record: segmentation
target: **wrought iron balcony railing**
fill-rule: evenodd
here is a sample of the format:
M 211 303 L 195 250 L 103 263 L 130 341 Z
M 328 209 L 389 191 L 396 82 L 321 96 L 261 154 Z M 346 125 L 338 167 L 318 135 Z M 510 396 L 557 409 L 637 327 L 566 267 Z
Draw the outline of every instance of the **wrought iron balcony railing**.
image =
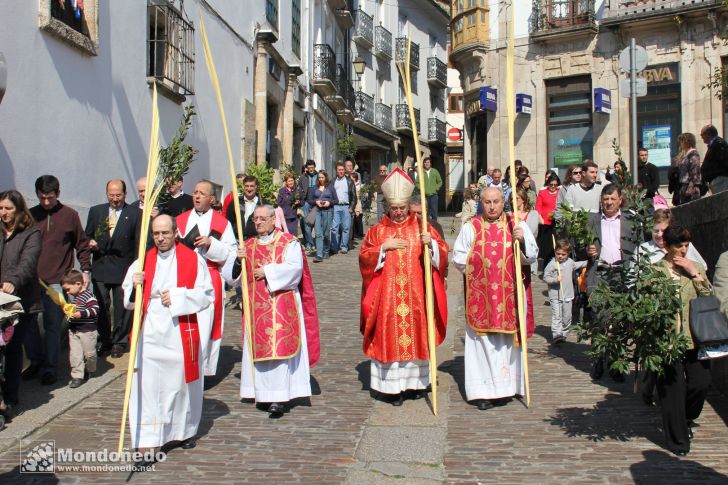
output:
M 436 57 L 429 57 L 427 60 L 427 82 L 436 87 L 443 88 L 447 87 L 447 64 Z
M 428 135 L 427 140 L 431 143 L 446 144 L 446 123 L 436 118 L 429 118 L 428 123 Z
M 329 45 L 325 44 L 314 44 L 313 67 L 313 74 L 311 82 L 314 87 L 321 89 L 321 95 L 332 94 L 335 89 L 336 60 L 334 52 Z
M 395 126 L 398 131 L 412 131 L 412 125 L 411 120 L 409 114 L 409 109 L 407 104 L 397 104 L 395 107 Z M 420 117 L 420 110 L 415 108 L 414 110 L 415 114 L 415 120 L 418 130 L 422 131 L 421 130 Z
M 361 120 L 373 125 L 375 122 L 375 105 L 373 96 L 368 95 L 362 91 L 356 91 L 355 94 L 354 111 L 356 120 Z
M 551 31 L 559 29 L 570 29 L 595 25 L 595 0 L 534 0 L 532 11 L 532 33 L 539 33 Z
M 392 60 L 392 34 L 385 28 L 380 25 L 375 27 L 374 32 L 374 54 L 379 57 L 388 60 Z
M 407 49 L 408 39 L 407 37 L 400 37 L 396 39 L 396 62 L 401 62 L 405 61 Z M 414 42 L 411 43 L 410 57 L 409 62 L 412 70 L 419 70 L 419 45 Z
M 391 132 L 392 128 L 392 108 L 389 106 L 382 103 L 376 103 L 374 117 L 375 115 L 374 122 L 375 126 L 387 132 Z
M 724 0 L 703 0 L 699 1 L 681 0 L 620 0 L 618 6 L 606 10 L 604 16 L 600 21 L 600 25 L 608 26 L 621 23 L 645 20 L 649 20 L 659 17 L 675 22 L 675 16 L 677 16 L 704 10 L 715 10 L 725 5 Z
M 367 48 L 371 48 L 374 44 L 373 23 L 373 18 L 369 15 L 360 9 L 356 13 L 354 28 L 352 34 L 352 40 Z

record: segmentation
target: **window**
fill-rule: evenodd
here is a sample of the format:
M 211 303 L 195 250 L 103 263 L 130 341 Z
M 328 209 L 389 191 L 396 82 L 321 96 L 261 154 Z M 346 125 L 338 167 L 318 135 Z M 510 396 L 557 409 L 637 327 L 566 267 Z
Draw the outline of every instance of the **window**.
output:
M 147 76 L 155 80 L 170 93 L 183 96 L 194 94 L 194 30 L 192 26 L 174 6 L 167 0 L 148 0 L 148 63 Z
M 51 16 L 67 25 L 78 32 L 88 37 L 89 35 L 88 28 L 86 24 L 84 3 L 77 0 L 57 0 L 51 2 Z
M 98 48 L 98 0 L 88 0 L 84 1 L 72 0 L 40 0 L 39 7 L 40 28 L 48 32 L 87 54 L 96 55 Z
M 463 112 L 463 108 L 464 94 L 451 94 L 449 97 L 449 113 L 458 113 Z
M 272 27 L 278 30 L 278 0 L 266 0 L 266 18 Z M 299 13 L 300 11 L 300 5 L 299 7 Z
M 546 81 L 546 85 L 548 104 L 548 167 L 565 167 L 572 164 L 580 164 L 584 159 L 593 157 L 592 103 L 591 98 L 591 81 L 589 76 L 584 76 Z
M 300 38 L 301 34 L 301 15 L 300 0 L 292 0 L 292 49 L 295 55 L 300 58 L 300 46 L 301 42 Z

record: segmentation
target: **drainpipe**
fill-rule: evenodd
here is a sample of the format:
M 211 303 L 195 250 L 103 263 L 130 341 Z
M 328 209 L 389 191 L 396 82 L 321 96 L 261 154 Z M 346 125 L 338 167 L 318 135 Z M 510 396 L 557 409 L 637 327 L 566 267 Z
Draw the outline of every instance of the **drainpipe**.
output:
M 7 67 L 5 58 L 2 52 L 0 52 L 0 101 L 1 103 L 6 91 L 7 81 Z

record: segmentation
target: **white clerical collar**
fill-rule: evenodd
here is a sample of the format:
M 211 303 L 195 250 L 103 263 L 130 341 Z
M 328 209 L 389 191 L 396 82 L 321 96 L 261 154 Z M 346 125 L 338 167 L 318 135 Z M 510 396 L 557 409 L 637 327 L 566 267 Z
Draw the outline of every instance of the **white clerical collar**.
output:
M 263 244 L 267 244 L 273 241 L 273 239 L 275 235 L 275 230 L 270 233 L 271 234 L 265 235 L 259 235 L 258 238 L 259 242 Z
M 173 245 L 172 248 L 167 251 L 159 251 L 157 256 L 163 259 L 166 259 L 173 255 L 175 251 L 175 247 Z
M 195 214 L 196 213 L 198 217 L 202 218 L 203 217 L 213 209 L 209 208 L 208 210 L 204 212 L 198 211 L 195 210 Z

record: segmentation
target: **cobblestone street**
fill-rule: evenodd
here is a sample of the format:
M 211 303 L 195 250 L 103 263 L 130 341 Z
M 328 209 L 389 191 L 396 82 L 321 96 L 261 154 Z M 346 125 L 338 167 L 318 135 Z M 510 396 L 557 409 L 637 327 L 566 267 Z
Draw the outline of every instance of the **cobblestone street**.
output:
M 438 417 L 432 416 L 429 399 L 408 402 L 398 408 L 369 397 L 369 363 L 362 354 L 359 327 L 360 280 L 356 250 L 312 266 L 321 320 L 322 359 L 313 372 L 314 397 L 297 403 L 280 419 L 271 419 L 253 403 L 242 403 L 238 397 L 241 351 L 240 311 L 229 309 L 217 379 L 208 380 L 197 448 L 190 450 L 174 449 L 155 471 L 133 474 L 131 483 L 302 483 L 437 483 L 441 482 L 486 483 L 662 483 L 672 482 L 728 483 L 728 449 L 726 435 L 728 400 L 713 390 L 699 421 L 690 455 L 680 460 L 664 449 L 659 408 L 648 408 L 632 391 L 632 378 L 618 385 L 608 378 L 592 383 L 584 346 L 573 339 L 553 350 L 546 341 L 551 315 L 544 295 L 545 285 L 538 280 L 534 288 L 537 330 L 528 347 L 532 398 L 530 409 L 517 401 L 483 412 L 465 402 L 462 388 L 464 327 L 461 276 L 451 267 L 448 290 L 450 309 L 448 337 L 438 352 L 439 372 Z M 110 383 L 50 421 L 22 441 L 55 440 L 56 447 L 85 451 L 116 449 L 124 379 L 104 377 Z M 4 442 L 0 459 L 0 483 L 118 483 L 127 479 L 129 473 L 58 472 L 54 474 L 19 474 L 19 443 Z M 7 428 L 23 425 L 23 414 Z M 118 365 L 104 372 L 122 375 Z

